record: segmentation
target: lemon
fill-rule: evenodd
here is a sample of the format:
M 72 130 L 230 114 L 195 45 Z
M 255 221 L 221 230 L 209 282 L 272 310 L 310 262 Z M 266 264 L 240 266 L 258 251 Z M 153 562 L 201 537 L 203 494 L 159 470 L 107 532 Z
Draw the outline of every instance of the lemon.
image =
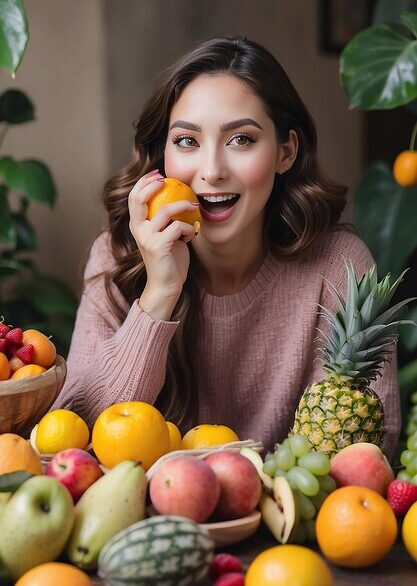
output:
M 408 552 L 415 561 L 417 561 L 417 501 L 410 508 L 407 512 L 404 518 L 402 526 L 402 536 L 404 544 Z
M 212 446 L 221 445 L 232 442 L 239 441 L 237 434 L 227 426 L 214 424 L 201 424 L 188 431 L 184 436 L 182 442 L 182 449 L 198 449 L 207 448 Z
M 69 410 L 63 409 L 59 409 L 47 413 L 40 421 L 37 426 L 36 435 L 36 446 L 40 453 L 56 453 L 65 449 L 74 448 L 86 449 L 89 442 L 89 430 L 87 425 L 84 420 L 75 413 Z
M 174 423 L 170 422 L 167 421 L 166 424 L 168 427 L 169 434 L 170 438 L 170 451 L 174 451 L 183 449 L 182 448 L 182 442 L 180 430 L 178 428 Z

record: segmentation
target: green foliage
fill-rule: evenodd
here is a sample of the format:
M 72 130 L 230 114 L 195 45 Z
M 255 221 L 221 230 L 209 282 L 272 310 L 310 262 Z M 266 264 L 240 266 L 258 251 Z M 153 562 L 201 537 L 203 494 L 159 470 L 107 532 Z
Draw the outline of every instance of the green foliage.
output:
M 32 259 L 27 255 L 37 250 L 36 234 L 27 217 L 27 211 L 31 202 L 46 204 L 52 208 L 56 200 L 56 190 L 52 176 L 48 168 L 43 162 L 33 159 L 17 161 L 10 156 L 1 156 L 0 161 L 0 316 L 4 316 L 6 323 L 24 328 L 36 328 L 48 335 L 52 335 L 58 351 L 63 356 L 67 355 L 75 319 L 77 299 L 72 290 L 61 280 L 51 275 L 46 275 L 39 271 Z M 0 0 L 0 65 L 15 73 L 21 61 L 29 37 L 26 16 L 21 0 Z M 35 120 L 34 106 L 26 94 L 13 88 L 0 95 L 0 136 L 2 141 L 11 126 Z

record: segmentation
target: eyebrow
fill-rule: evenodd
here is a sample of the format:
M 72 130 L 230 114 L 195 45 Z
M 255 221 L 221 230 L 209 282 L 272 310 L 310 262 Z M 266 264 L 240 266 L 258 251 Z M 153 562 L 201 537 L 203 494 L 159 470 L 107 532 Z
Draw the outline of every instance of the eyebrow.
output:
M 238 128 L 242 126 L 251 125 L 263 130 L 259 123 L 254 120 L 250 118 L 243 118 L 241 119 L 235 120 L 221 125 L 220 130 L 223 132 L 231 130 Z M 201 132 L 201 127 L 193 123 L 182 120 L 177 120 L 170 126 L 169 131 L 176 127 L 191 130 L 198 132 Z

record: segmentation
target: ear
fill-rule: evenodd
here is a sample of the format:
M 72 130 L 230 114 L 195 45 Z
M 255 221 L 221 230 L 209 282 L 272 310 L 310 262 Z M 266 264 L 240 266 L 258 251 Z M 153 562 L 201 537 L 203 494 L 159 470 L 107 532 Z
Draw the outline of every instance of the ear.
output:
M 280 142 L 278 145 L 278 149 L 276 167 L 276 171 L 278 174 L 282 174 L 289 170 L 292 166 L 297 156 L 298 150 L 298 137 L 296 132 L 292 128 L 289 132 L 289 136 L 288 141 L 284 143 Z

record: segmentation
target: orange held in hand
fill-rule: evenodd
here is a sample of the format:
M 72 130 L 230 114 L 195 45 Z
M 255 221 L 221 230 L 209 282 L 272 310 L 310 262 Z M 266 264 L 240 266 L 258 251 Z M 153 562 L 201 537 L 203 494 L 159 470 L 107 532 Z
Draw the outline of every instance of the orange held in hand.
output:
M 370 566 L 382 560 L 394 544 L 398 531 L 396 518 L 388 502 L 379 494 L 375 491 L 366 487 L 354 486 L 346 486 L 332 492 L 324 501 L 316 519 L 316 535 L 318 543 L 324 555 L 333 563 L 342 567 L 361 568 Z
M 193 203 L 198 203 L 198 200 L 193 190 L 187 185 L 176 179 L 170 178 L 166 178 L 160 190 L 149 199 L 148 204 L 148 219 L 150 220 L 156 213 L 160 207 L 169 203 L 185 200 L 189 201 Z M 197 232 L 199 230 L 201 219 L 200 209 L 196 205 L 196 209 L 188 212 L 183 212 L 172 217 L 171 220 L 177 220 L 182 221 L 194 226 Z
M 27 572 L 16 582 L 15 586 L 92 586 L 92 583 L 87 574 L 72 565 L 58 562 L 44 563 L 33 568 Z
M 5 433 L 0 435 L 0 474 L 22 470 L 35 475 L 41 474 L 42 470 L 41 461 L 38 455 L 27 440 L 13 433 Z
M 170 451 L 170 437 L 168 428 L 162 414 L 153 406 L 147 403 L 138 401 L 117 403 L 104 410 L 98 417 L 93 427 L 92 438 L 93 450 L 100 462 L 105 466 L 110 468 L 124 460 L 132 460 L 140 463 L 146 471 L 160 457 Z

